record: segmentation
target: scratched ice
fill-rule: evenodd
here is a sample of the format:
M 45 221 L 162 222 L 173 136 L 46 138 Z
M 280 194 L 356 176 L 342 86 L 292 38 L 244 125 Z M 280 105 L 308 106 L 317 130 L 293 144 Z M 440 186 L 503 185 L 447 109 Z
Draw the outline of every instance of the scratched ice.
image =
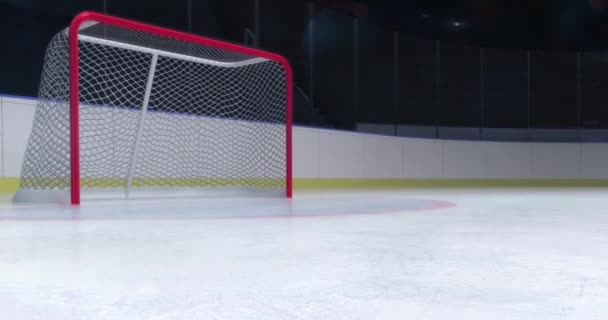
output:
M 172 199 L 90 202 L 79 208 L 4 205 L 0 210 L 0 319 L 485 319 L 608 319 L 608 189 L 549 189 L 434 190 L 414 190 L 327 192 L 299 192 L 293 200 L 265 198 Z

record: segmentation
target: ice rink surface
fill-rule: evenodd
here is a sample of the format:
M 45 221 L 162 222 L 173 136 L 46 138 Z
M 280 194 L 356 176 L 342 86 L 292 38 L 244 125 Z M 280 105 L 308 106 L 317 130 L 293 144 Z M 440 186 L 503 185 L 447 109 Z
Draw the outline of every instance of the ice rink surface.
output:
M 266 198 L 230 198 L 112 201 L 85 203 L 80 209 L 43 206 L 14 206 L 7 202 L 0 209 L 0 319 L 401 319 L 608 319 L 608 189 L 418 189 L 414 190 L 367 191 L 298 192 L 293 200 Z

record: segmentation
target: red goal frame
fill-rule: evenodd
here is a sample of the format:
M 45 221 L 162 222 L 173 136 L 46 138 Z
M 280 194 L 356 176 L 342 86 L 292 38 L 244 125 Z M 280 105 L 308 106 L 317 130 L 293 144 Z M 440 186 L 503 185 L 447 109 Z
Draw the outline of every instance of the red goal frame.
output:
M 70 161 L 71 183 L 71 204 L 76 205 L 80 204 L 80 138 L 79 111 L 78 36 L 81 25 L 85 22 L 92 21 L 148 33 L 215 48 L 228 50 L 252 56 L 264 58 L 278 62 L 283 66 L 286 74 L 286 97 L 287 101 L 286 112 L 286 185 L 285 196 L 292 198 L 292 121 L 293 73 L 290 65 L 286 58 L 280 55 L 231 43 L 225 42 L 148 24 L 89 11 L 85 11 L 77 15 L 71 22 L 69 29 L 69 63 L 70 77 L 69 81 L 70 95 L 69 101 L 70 105 Z

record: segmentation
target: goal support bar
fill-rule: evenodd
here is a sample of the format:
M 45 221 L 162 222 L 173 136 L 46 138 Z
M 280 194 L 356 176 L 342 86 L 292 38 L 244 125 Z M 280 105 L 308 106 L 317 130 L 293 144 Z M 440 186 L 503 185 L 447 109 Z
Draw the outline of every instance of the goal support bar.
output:
M 71 204 L 76 205 L 80 204 L 80 141 L 79 108 L 80 99 L 79 84 L 79 48 L 78 44 L 79 38 L 79 31 L 84 22 L 96 22 L 161 36 L 214 48 L 222 49 L 273 61 L 280 63 L 285 71 L 286 81 L 286 128 L 285 132 L 286 150 L 285 177 L 286 181 L 285 188 L 286 197 L 292 197 L 292 123 L 293 72 L 287 60 L 282 56 L 264 51 L 181 32 L 169 29 L 93 12 L 85 11 L 76 16 L 71 22 L 69 30 L 69 66 L 70 76 L 69 80 L 70 126 L 70 186 Z M 133 150 L 133 157 L 137 156 L 137 150 Z M 150 72 L 154 72 L 152 64 Z M 129 185 L 125 192 L 129 193 Z
M 132 183 L 135 164 L 136 159 L 138 155 L 138 150 L 140 145 L 143 123 L 144 123 L 150 97 L 155 72 L 158 59 L 158 54 L 153 54 L 150 66 L 143 103 L 141 110 L 141 113 L 135 139 L 135 144 L 132 151 L 126 185 L 125 190 L 125 194 L 126 198 L 128 198 Z

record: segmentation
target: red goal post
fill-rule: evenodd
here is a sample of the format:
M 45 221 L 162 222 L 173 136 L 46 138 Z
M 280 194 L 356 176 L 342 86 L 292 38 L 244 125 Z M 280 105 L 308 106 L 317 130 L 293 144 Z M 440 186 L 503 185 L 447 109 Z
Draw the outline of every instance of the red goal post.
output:
M 77 15 L 71 22 L 69 30 L 70 72 L 70 140 L 71 200 L 72 204 L 80 204 L 80 159 L 79 103 L 78 33 L 82 24 L 91 21 L 148 33 L 215 48 L 227 50 L 277 61 L 282 65 L 286 73 L 287 82 L 286 131 L 286 197 L 292 198 L 292 117 L 293 73 L 290 65 L 286 58 L 280 55 L 260 50 L 182 32 L 165 28 L 94 12 L 85 11 Z

